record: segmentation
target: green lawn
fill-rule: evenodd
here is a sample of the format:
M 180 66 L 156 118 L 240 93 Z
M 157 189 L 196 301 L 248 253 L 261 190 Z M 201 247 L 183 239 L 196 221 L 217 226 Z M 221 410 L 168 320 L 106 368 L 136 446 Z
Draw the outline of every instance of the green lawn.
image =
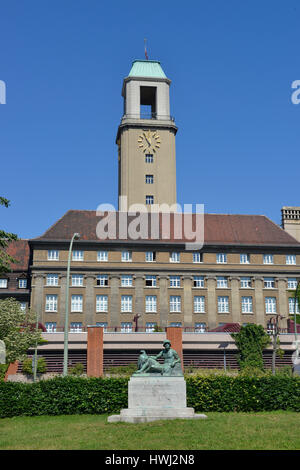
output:
M 236 450 L 240 449 L 261 450 L 289 450 L 300 449 L 300 414 L 292 412 L 266 412 L 262 413 L 207 413 L 208 419 L 204 420 L 186 420 L 162 421 L 145 424 L 107 423 L 107 415 L 88 415 L 25 417 L 8 418 L 0 420 L 0 450 L 23 450 L 121 450 L 217 450 Z

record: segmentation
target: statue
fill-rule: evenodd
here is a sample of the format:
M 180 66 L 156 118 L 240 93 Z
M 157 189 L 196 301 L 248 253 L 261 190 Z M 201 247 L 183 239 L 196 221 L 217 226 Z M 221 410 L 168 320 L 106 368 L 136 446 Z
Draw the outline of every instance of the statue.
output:
M 154 356 L 148 356 L 144 350 L 139 351 L 141 352 L 138 361 L 138 370 L 132 376 L 139 376 L 137 375 L 146 376 L 156 375 L 167 376 L 183 376 L 181 365 L 181 360 L 178 354 L 175 350 L 171 348 L 171 343 L 169 340 L 165 340 L 163 344 L 164 348 L 158 355 Z M 163 364 L 158 361 L 159 357 L 165 360 Z
M 6 349 L 4 341 L 0 340 L 0 364 L 5 364 L 6 362 Z

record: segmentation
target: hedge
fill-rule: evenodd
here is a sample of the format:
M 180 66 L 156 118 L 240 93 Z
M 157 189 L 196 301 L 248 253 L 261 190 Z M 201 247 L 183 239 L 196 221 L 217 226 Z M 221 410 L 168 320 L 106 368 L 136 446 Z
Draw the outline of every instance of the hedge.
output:
M 121 408 L 127 408 L 128 404 L 127 398 L 128 378 L 92 378 L 58 377 L 53 379 L 30 383 L 0 382 L 0 418 L 19 416 L 85 414 L 111 414 L 119 412 Z M 198 412 L 225 412 L 236 411 L 251 412 L 282 410 L 300 411 L 300 377 L 270 376 L 262 377 L 240 376 L 234 377 L 222 375 L 202 376 L 186 376 L 187 390 L 187 406 L 192 407 Z

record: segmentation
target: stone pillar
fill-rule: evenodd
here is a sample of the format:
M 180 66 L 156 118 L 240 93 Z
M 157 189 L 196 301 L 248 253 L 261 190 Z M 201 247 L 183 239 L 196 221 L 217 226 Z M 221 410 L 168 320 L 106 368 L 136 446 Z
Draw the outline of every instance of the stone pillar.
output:
M 207 283 L 207 303 L 208 325 L 208 329 L 212 329 L 216 327 L 218 325 L 217 318 L 217 314 L 216 293 L 216 277 L 212 276 L 208 276 L 206 277 Z
M 231 297 L 232 317 L 232 321 L 235 323 L 242 323 L 241 318 L 241 308 L 240 299 L 239 286 L 240 278 L 238 277 L 232 277 L 230 278 L 231 284 Z
M 255 284 L 255 303 L 256 319 L 256 323 L 265 327 L 265 308 L 263 290 L 263 281 L 264 281 L 262 277 L 256 277 L 254 278 Z
M 87 375 L 90 377 L 99 377 L 103 375 L 103 327 L 96 327 L 88 327 L 87 344 Z
M 145 283 L 144 276 L 141 274 L 137 274 L 135 277 L 135 307 L 134 309 L 135 315 L 139 313 L 140 317 L 138 321 L 138 327 L 141 326 L 145 326 L 145 310 L 144 289 L 144 281 Z
M 40 273 L 36 273 L 38 274 L 34 274 L 34 292 L 33 303 L 32 307 L 38 317 L 40 322 L 44 323 L 44 314 L 45 308 L 44 301 L 45 303 L 44 294 L 44 283 L 45 275 Z
M 172 349 L 176 350 L 181 360 L 182 370 L 184 370 L 183 360 L 183 356 L 182 335 L 182 328 L 178 327 L 167 327 L 166 332 L 166 337 L 171 343 L 171 345 Z
M 59 304 L 58 302 L 59 310 L 59 315 L 58 324 L 57 326 L 63 329 L 64 329 L 65 325 L 65 321 L 66 301 L 66 287 L 67 275 L 62 273 L 59 277 L 60 289 Z M 56 330 L 59 331 L 59 330 L 60 329 Z
M 114 274 L 110 276 L 110 326 L 115 327 L 120 327 L 120 303 L 119 292 L 120 276 L 118 275 L 114 275 Z
M 168 325 L 169 304 L 168 285 L 168 277 L 166 276 L 159 276 L 159 283 L 160 287 L 159 292 L 160 298 L 159 302 L 160 306 L 160 326 L 164 328 Z
M 192 291 L 192 287 L 193 277 L 189 276 L 184 276 L 182 277 L 184 292 L 183 290 L 184 304 L 184 326 L 187 327 L 193 327 L 193 306 Z
M 276 281 L 277 281 L 278 291 L 278 306 L 277 313 L 278 313 L 286 319 L 279 323 L 283 328 L 287 328 L 286 321 L 286 320 L 289 316 L 288 308 L 287 293 L 287 279 L 285 278 L 277 278 Z
M 95 324 L 94 318 L 95 316 L 95 282 L 96 276 L 93 274 L 86 274 L 85 277 L 86 284 L 85 291 L 85 318 L 86 326 Z

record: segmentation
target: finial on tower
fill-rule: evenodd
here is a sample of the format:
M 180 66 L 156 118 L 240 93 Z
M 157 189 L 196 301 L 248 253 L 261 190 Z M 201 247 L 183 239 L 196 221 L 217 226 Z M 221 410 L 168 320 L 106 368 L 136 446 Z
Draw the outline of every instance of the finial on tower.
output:
M 147 52 L 147 40 L 145 37 L 144 41 L 144 45 L 145 55 L 146 60 L 149 60 Z

